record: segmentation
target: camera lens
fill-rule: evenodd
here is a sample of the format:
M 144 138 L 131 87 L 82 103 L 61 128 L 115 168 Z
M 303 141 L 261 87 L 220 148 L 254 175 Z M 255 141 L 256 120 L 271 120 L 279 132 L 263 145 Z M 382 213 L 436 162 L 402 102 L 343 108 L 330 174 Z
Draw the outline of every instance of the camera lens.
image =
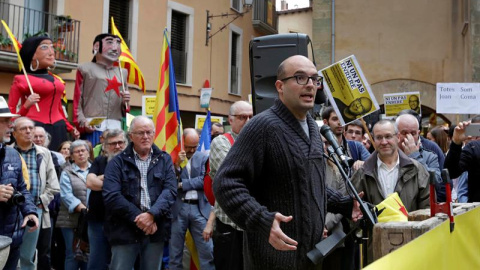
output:
M 11 199 L 11 203 L 14 205 L 23 205 L 25 202 L 25 198 L 23 194 L 18 191 L 15 191 Z

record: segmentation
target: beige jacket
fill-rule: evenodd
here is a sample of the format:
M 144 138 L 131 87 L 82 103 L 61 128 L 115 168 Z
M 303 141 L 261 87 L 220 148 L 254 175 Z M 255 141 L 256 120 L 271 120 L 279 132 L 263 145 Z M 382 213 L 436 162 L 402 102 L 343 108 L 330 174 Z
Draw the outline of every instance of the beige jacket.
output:
M 54 166 L 50 151 L 46 148 L 41 146 L 34 145 L 36 152 L 38 167 L 39 171 L 40 187 L 40 199 L 43 206 L 44 210 L 42 218 L 42 229 L 51 227 L 50 215 L 48 206 L 54 198 L 54 196 L 60 192 L 60 189 L 58 179 Z M 15 147 L 15 144 L 12 144 L 12 147 Z

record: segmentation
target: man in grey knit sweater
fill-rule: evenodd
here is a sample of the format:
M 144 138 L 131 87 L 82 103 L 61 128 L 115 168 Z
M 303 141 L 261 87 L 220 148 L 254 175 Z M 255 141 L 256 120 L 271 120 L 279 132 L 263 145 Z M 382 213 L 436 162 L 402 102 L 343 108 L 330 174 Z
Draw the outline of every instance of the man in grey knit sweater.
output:
M 350 197 L 344 197 L 325 186 L 325 161 L 322 155 L 323 147 L 317 125 L 308 113 L 313 106 L 317 88 L 321 80 L 313 63 L 305 56 L 291 56 L 279 65 L 275 85 L 280 97 L 271 108 L 256 116 L 246 124 L 217 173 L 214 183 L 214 193 L 219 204 L 229 217 L 244 230 L 244 269 L 315 269 L 315 265 L 305 255 L 322 239 L 327 205 L 330 212 L 338 212 L 355 220 L 361 216 L 358 206 Z

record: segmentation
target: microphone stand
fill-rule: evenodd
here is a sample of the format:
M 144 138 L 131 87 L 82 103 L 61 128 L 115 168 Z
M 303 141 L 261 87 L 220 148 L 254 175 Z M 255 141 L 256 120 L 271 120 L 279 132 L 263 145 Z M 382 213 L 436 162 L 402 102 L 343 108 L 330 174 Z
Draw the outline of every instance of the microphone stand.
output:
M 347 187 L 347 191 L 353 195 L 360 206 L 363 216 L 363 218 L 358 225 L 362 230 L 363 249 L 364 263 L 367 262 L 367 233 L 367 229 L 372 229 L 377 222 L 377 217 L 374 206 L 371 208 L 361 199 L 355 188 L 349 179 L 345 169 L 349 170 L 350 169 L 346 164 L 342 165 L 338 156 L 330 145 L 327 149 L 329 156 L 324 153 L 323 154 L 327 159 L 331 159 L 338 168 L 341 175 L 345 182 Z M 314 249 L 307 253 L 307 257 L 316 265 L 320 262 L 336 248 L 345 241 L 346 237 L 358 228 L 354 227 L 347 235 L 342 231 L 334 230 L 333 234 L 328 237 L 324 240 L 316 244 Z
M 365 218 L 367 222 L 372 228 L 377 222 L 377 218 L 376 215 L 372 214 L 372 212 L 374 213 L 360 197 L 358 193 L 353 185 L 349 179 L 348 175 L 346 173 L 344 168 L 341 164 L 338 156 L 335 152 L 332 147 L 328 147 L 327 150 L 329 154 L 330 157 L 338 168 L 340 173 L 345 181 L 346 185 L 357 201 L 360 205 L 360 208 L 362 212 L 364 220 Z

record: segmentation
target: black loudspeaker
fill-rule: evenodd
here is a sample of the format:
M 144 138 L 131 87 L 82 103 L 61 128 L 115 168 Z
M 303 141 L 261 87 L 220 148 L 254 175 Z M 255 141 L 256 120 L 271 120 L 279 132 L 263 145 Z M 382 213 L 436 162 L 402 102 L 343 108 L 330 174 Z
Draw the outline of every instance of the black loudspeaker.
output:
M 278 93 L 275 87 L 277 69 L 281 62 L 287 58 L 294 55 L 303 55 L 308 57 L 308 46 L 310 39 L 307 34 L 292 33 L 290 34 L 280 34 L 258 37 L 253 39 L 250 43 L 250 49 L 249 53 L 251 80 L 253 106 L 254 114 L 257 114 L 267 109 L 273 105 L 274 100 L 278 97 Z

